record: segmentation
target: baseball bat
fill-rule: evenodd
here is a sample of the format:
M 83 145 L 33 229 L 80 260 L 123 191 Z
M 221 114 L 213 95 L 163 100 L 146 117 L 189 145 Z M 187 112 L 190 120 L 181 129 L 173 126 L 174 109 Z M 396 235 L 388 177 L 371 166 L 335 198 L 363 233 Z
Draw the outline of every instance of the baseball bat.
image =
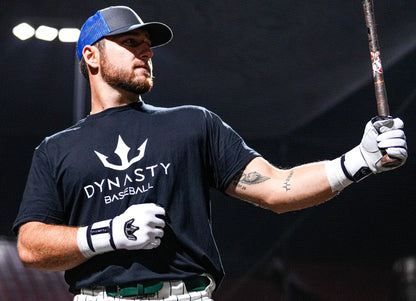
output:
M 377 103 L 377 110 L 378 116 L 377 120 L 391 119 L 389 112 L 389 107 L 382 65 L 381 60 L 381 56 L 377 31 L 374 10 L 373 0 L 361 0 L 363 7 L 368 36 L 368 41 L 372 67 L 376 101 Z M 381 160 L 381 164 L 386 167 L 399 165 L 401 163 L 398 159 L 389 157 L 385 152 Z

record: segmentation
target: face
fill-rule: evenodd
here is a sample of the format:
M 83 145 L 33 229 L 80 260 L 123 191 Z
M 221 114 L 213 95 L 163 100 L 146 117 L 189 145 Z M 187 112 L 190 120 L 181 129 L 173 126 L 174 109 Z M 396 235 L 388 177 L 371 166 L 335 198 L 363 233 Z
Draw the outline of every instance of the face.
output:
M 119 88 L 137 94 L 143 94 L 151 90 L 153 86 L 153 69 L 151 61 L 153 54 L 150 48 L 151 44 L 147 32 L 140 30 L 136 30 L 127 33 L 108 37 L 105 40 L 104 46 L 100 51 L 100 65 L 102 78 L 111 86 L 115 88 Z

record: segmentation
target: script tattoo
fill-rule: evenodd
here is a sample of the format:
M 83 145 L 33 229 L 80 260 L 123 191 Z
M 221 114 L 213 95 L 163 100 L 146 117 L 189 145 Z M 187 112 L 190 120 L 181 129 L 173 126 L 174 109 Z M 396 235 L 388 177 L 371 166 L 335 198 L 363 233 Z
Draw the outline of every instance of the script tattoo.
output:
M 292 189 L 289 187 L 291 186 L 290 181 L 294 173 L 294 171 L 292 170 L 287 177 L 282 187 L 286 190 L 286 192 Z
M 246 189 L 246 185 L 252 185 L 261 183 L 266 181 L 270 179 L 269 177 L 264 176 L 259 173 L 255 171 L 254 172 L 244 173 L 242 170 L 241 172 L 237 174 L 233 181 L 233 183 L 235 186 L 244 190 Z

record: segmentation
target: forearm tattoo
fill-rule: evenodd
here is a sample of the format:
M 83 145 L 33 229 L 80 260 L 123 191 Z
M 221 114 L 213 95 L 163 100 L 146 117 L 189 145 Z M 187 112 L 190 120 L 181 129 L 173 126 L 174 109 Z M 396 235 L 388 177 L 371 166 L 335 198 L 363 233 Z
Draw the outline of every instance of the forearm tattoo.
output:
M 247 185 L 253 185 L 261 183 L 266 181 L 270 179 L 269 177 L 261 175 L 261 174 L 255 171 L 254 172 L 244 173 L 244 171 L 240 171 L 233 180 L 232 184 L 243 190 L 247 189 Z
M 291 187 L 290 181 L 294 173 L 294 172 L 295 171 L 291 170 L 284 183 L 282 187 L 286 190 L 287 193 L 290 189 L 291 191 L 290 185 Z

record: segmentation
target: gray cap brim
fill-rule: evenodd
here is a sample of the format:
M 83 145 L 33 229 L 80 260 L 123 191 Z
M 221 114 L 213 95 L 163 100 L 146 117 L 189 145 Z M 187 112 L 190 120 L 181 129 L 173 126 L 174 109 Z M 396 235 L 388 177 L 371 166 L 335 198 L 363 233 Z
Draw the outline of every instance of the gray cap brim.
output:
M 104 36 L 111 36 L 128 32 L 137 29 L 142 29 L 148 32 L 151 43 L 152 48 L 164 45 L 170 42 L 173 37 L 173 33 L 171 29 L 165 24 L 158 22 L 150 22 L 148 23 L 136 24 L 126 27 L 115 30 Z

